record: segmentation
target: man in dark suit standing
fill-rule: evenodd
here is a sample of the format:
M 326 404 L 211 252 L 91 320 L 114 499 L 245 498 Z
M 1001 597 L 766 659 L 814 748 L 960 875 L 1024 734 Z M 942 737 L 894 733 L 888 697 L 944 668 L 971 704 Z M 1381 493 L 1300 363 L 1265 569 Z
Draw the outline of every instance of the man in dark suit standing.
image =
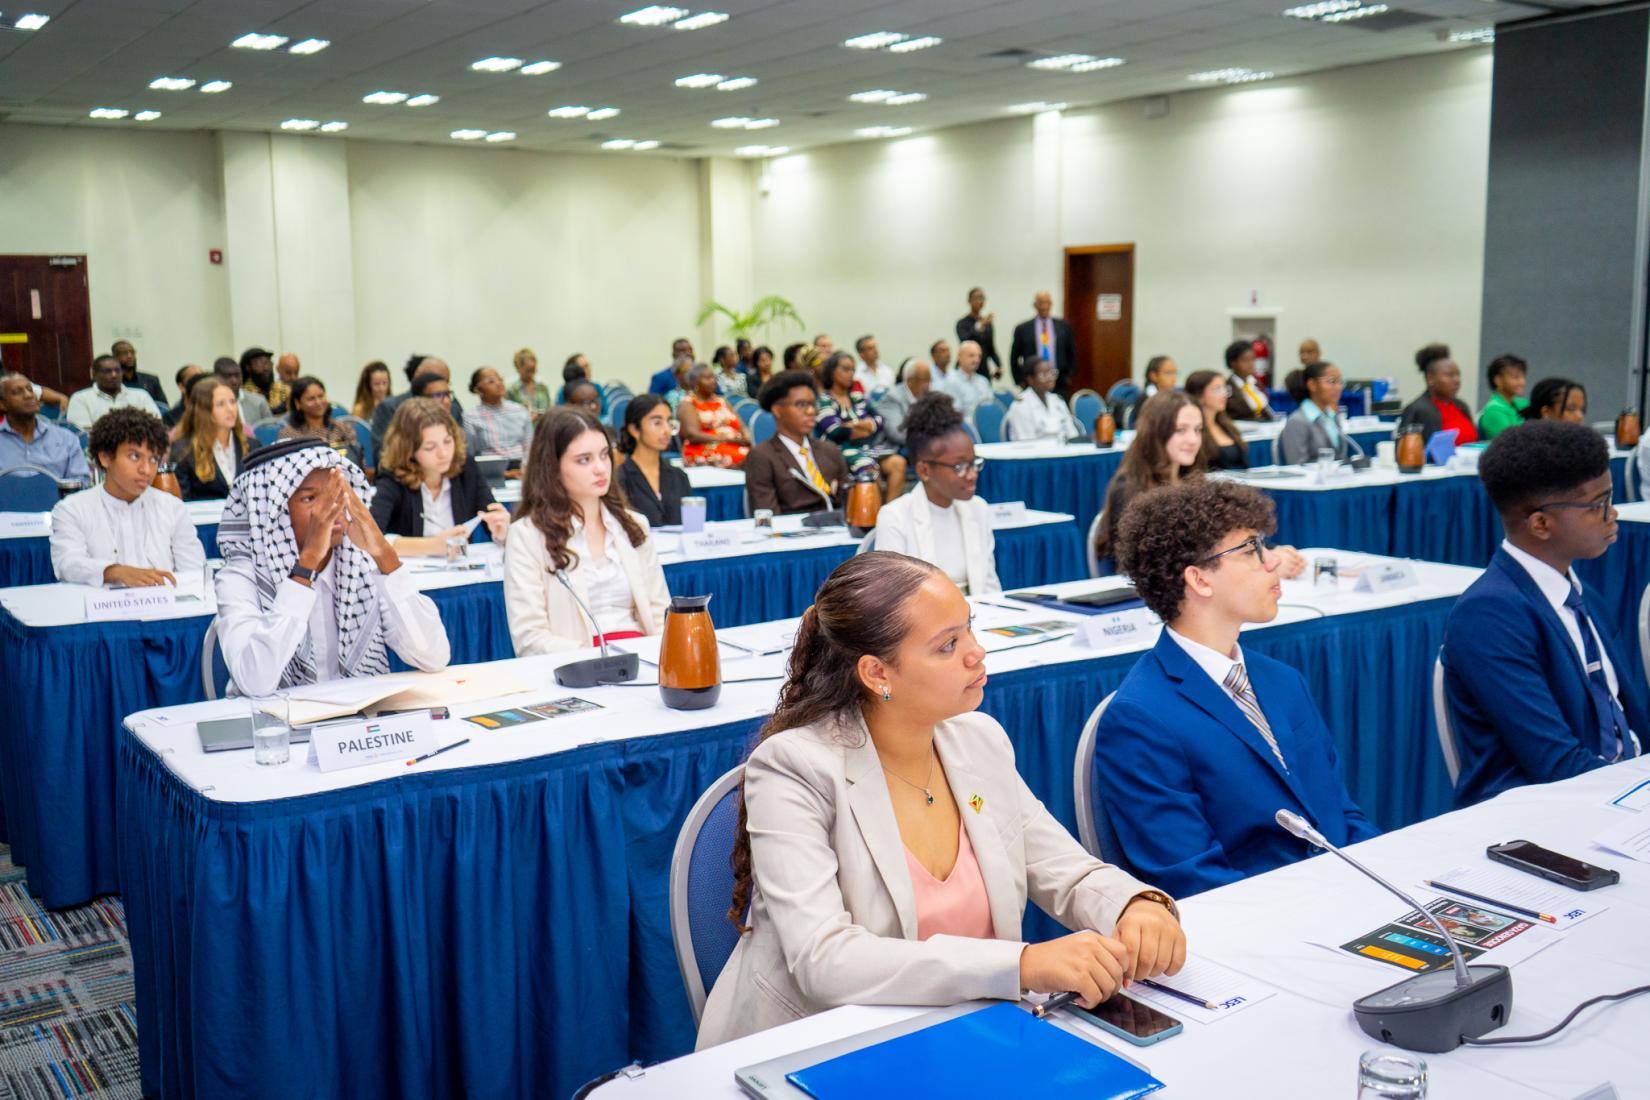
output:
M 1014 383 L 1022 388 L 1026 386 L 1034 360 L 1045 360 L 1053 363 L 1056 370 L 1056 391 L 1064 395 L 1069 392 L 1070 381 L 1075 369 L 1075 358 L 1070 325 L 1064 320 L 1052 316 L 1052 295 L 1046 290 L 1037 292 L 1033 301 L 1035 317 L 1016 326 L 1011 343 L 1010 362 Z
M 982 352 L 984 369 L 989 377 L 1001 378 L 1002 372 L 1002 363 L 995 346 L 994 313 L 985 313 L 986 294 L 981 287 L 973 287 L 968 294 L 969 312 L 956 322 L 955 329 L 959 344 L 972 340 L 979 345 Z
M 775 417 L 776 435 L 752 448 L 742 467 L 751 510 L 765 509 L 782 514 L 818 512 L 841 504 L 848 482 L 848 467 L 838 448 L 827 440 L 811 437 L 817 414 L 818 396 L 812 374 L 794 369 L 776 374 L 762 388 L 757 399 L 761 407 Z

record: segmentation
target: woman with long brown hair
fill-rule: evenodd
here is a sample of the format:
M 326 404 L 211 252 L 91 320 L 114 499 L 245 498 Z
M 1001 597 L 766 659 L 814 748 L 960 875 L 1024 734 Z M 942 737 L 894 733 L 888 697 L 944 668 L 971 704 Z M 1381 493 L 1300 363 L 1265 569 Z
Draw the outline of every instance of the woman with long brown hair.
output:
M 978 712 L 986 679 L 983 650 L 970 630 L 970 606 L 953 583 L 925 561 L 889 552 L 869 552 L 834 569 L 799 625 L 777 705 L 745 767 L 743 798 L 733 857 L 736 882 L 730 915 L 744 934 L 708 998 L 698 1037 L 701 1048 L 843 1004 L 949 1004 L 976 998 L 1018 999 L 1022 991 L 1073 992 L 1090 1008 L 1129 980 L 1176 972 L 1185 958 L 1185 940 L 1170 898 L 1088 854 L 1030 792 L 1016 770 L 1013 746 L 997 721 Z M 1019 940 L 1028 899 L 1075 933 L 1036 945 Z
M 359 375 L 351 415 L 370 424 L 377 406 L 391 395 L 392 377 L 388 367 L 383 361 L 372 361 L 365 365 Z
M 226 499 L 230 487 L 256 443 L 248 437 L 241 419 L 237 391 L 217 377 L 207 376 L 196 380 L 190 389 L 184 414 L 179 423 L 179 438 L 172 444 L 168 457 L 178 479 L 182 500 Z
M 473 457 L 465 455 L 464 435 L 444 403 L 416 396 L 401 403 L 392 417 L 380 460 L 371 510 L 375 523 L 396 542 L 398 553 L 408 556 L 445 554 L 450 539 L 461 538 L 468 541 L 478 523 L 485 522 L 494 541 L 503 543 L 511 517 L 495 500 Z
M 524 466 L 522 496 L 505 550 L 505 603 L 512 639 L 518 656 L 588 648 L 604 636 L 609 640 L 661 633 L 670 596 L 646 518 L 630 510 L 613 474 L 610 441 L 600 422 L 581 409 L 557 406 L 540 419 Z

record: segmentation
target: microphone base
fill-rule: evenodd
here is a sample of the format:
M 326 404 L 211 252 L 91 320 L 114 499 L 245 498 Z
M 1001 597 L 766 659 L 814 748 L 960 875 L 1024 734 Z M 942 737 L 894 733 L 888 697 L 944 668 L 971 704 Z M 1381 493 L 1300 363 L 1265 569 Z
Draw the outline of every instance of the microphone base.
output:
M 1464 1038 L 1475 1038 L 1506 1025 L 1512 1009 L 1512 986 L 1509 968 L 1501 965 L 1469 965 L 1470 986 L 1458 988 L 1453 968 L 1417 975 L 1354 1002 L 1353 1011 L 1360 1028 L 1373 1038 L 1408 1051 L 1442 1053 L 1456 1049 Z
M 802 526 L 810 528 L 846 526 L 845 512 L 840 509 L 818 511 L 806 514 L 803 518 Z
M 624 653 L 570 662 L 554 669 L 554 677 L 557 684 L 564 687 L 585 688 L 606 684 L 632 681 L 637 678 L 639 670 L 639 656 L 634 653 Z

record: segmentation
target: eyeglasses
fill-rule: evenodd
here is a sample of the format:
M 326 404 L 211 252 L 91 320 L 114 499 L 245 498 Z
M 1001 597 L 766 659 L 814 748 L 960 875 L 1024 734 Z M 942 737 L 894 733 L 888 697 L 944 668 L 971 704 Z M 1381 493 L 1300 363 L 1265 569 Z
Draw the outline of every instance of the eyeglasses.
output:
M 1537 505 L 1530 509 L 1531 514 L 1537 512 L 1555 509 L 1571 509 L 1596 513 L 1597 517 L 1602 518 L 1613 505 L 1613 501 L 1606 498 L 1588 502 L 1550 502 Z
M 987 460 L 982 457 L 977 457 L 971 460 L 950 464 L 944 464 L 925 459 L 921 461 L 940 468 L 949 470 L 958 477 L 965 477 L 971 471 L 978 473 L 982 470 Z
M 423 396 L 427 398 L 442 401 L 450 401 L 452 394 L 448 391 L 443 391 L 439 392 L 426 392 Z
M 1256 535 L 1235 546 L 1192 563 L 1198 565 L 1206 565 L 1229 555 L 1242 553 L 1247 551 L 1253 553 L 1258 561 L 1264 563 L 1266 547 L 1262 536 Z
M 787 407 L 799 410 L 816 409 L 818 404 L 814 398 L 803 399 L 773 402 L 775 407 Z

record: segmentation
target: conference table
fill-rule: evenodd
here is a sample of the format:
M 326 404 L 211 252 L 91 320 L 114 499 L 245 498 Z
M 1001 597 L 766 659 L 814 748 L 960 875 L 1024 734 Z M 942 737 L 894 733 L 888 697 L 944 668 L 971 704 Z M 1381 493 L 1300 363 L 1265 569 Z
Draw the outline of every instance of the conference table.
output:
M 118 736 L 118 830 L 132 842 L 118 852 L 134 957 L 144 1093 L 162 1097 L 290 1095 L 565 1095 L 584 1080 L 636 1058 L 651 1062 L 691 1050 L 693 1029 L 671 944 L 666 897 L 670 857 L 681 822 L 698 795 L 741 759 L 774 701 L 792 621 L 718 631 L 720 639 L 770 656 L 724 655 L 720 702 L 700 712 L 666 710 L 645 662 L 640 685 L 571 690 L 552 685 L 552 666 L 585 653 L 504 661 L 464 673 L 491 683 L 507 677 L 509 694 L 451 703 L 453 727 L 472 741 L 410 769 L 399 761 L 322 774 L 297 751 L 286 765 L 260 769 L 242 753 L 202 753 L 194 724 L 246 711 L 242 700 L 160 706 L 129 717 Z M 1392 829 L 1447 810 L 1450 787 L 1430 724 L 1426 685 L 1449 608 L 1478 571 L 1420 563 L 1408 588 L 1359 593 L 1350 574 L 1324 588 L 1289 580 L 1277 623 L 1245 631 L 1243 645 L 1299 668 L 1333 731 L 1349 788 L 1375 822 Z M 1075 828 L 1071 772 L 1080 728 L 1092 708 L 1120 683 L 1156 631 L 1090 648 L 1068 634 L 1083 618 L 996 595 L 975 602 L 976 628 L 991 650 L 983 710 L 1006 724 L 1026 783 L 1064 825 Z M 465 719 L 574 695 L 604 709 L 486 731 Z M 1033 909 L 1024 933 L 1046 939 L 1056 926 Z M 1349 572 L 1369 559 L 1318 548 Z M 1045 631 L 1007 639 L 991 630 L 1040 624 Z M 1111 579 L 1051 587 L 1058 594 L 1121 583 Z M 279 1033 L 279 1044 L 248 1041 Z
M 1401 979 L 1398 969 L 1319 946 L 1344 942 L 1403 912 L 1404 905 L 1331 855 L 1322 855 L 1179 902 L 1191 953 L 1237 971 L 1256 988 L 1277 992 L 1239 1012 L 1207 1022 L 1183 1012 L 1183 1033 L 1146 1048 L 1129 1046 L 1068 1013 L 1053 1014 L 1058 1026 L 1138 1063 L 1165 1084 L 1162 1097 L 1353 1097 L 1361 1052 L 1372 1049 L 1403 1053 L 1370 1038 L 1355 1025 L 1351 1002 Z M 1650 866 L 1594 846 L 1593 836 L 1630 813 L 1607 805 L 1623 789 L 1650 778 L 1650 762 L 1639 759 L 1552 784 L 1514 789 L 1493 800 L 1356 845 L 1348 851 L 1425 903 L 1440 895 L 1419 881 L 1456 867 L 1491 867 L 1482 850 L 1490 844 L 1518 837 L 1621 871 L 1620 884 L 1577 897 L 1609 907 L 1552 936 L 1552 944 L 1512 965 L 1514 996 L 1509 1023 L 1486 1038 L 1533 1034 L 1552 1026 L 1584 999 L 1650 982 L 1650 963 L 1640 945 L 1650 922 Z M 1650 1096 L 1645 1037 L 1650 1031 L 1650 995 L 1633 1000 L 1592 1008 L 1558 1037 L 1542 1043 L 1413 1055 L 1426 1060 L 1430 1097 L 1562 1098 Z M 593 1091 L 591 1100 L 662 1100 L 742 1097 L 734 1071 L 900 1022 L 931 1008 L 848 1005 L 617 1078 Z

